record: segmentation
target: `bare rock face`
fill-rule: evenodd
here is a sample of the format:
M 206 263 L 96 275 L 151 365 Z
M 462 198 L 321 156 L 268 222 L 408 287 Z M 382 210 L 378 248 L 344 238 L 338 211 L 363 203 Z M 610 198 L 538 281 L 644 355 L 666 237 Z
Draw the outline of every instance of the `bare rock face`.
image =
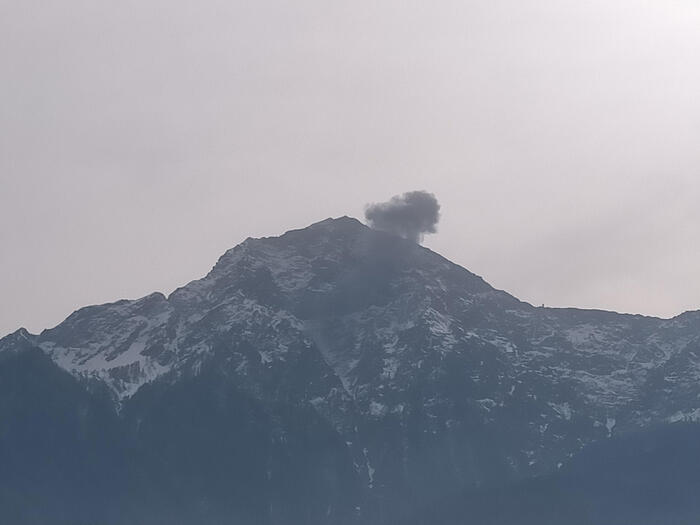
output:
M 75 391 L 64 409 L 106 418 L 119 430 L 98 439 L 101 456 L 119 457 L 120 485 L 110 488 L 113 498 L 149 517 L 147 523 L 201 523 L 203 518 L 215 523 L 383 523 L 461 491 L 553 474 L 592 444 L 680 421 L 700 421 L 700 313 L 690 312 L 669 320 L 599 311 L 536 308 L 488 285 L 483 279 L 416 244 L 346 218 L 328 220 L 273 238 L 249 239 L 224 254 L 208 275 L 165 296 L 156 293 L 141 299 L 84 308 L 37 336 L 20 331 L 0 340 L 0 368 L 22 367 L 56 375 L 67 378 Z M 78 456 L 98 438 L 83 432 L 79 417 L 76 431 L 65 438 Z M 8 390 L 1 426 L 12 425 L 24 401 Z M 95 511 L 100 523 L 128 523 L 118 509 L 107 517 Z M 80 490 L 71 493 L 44 508 L 63 508 Z M 23 524 L 22 507 L 14 504 L 13 520 Z M 0 490 L 11 483 L 0 470 Z M 0 431 L 0 449 L 11 445 Z M 19 364 L 27 353 L 36 360 Z M 56 385 L 57 400 L 64 392 Z

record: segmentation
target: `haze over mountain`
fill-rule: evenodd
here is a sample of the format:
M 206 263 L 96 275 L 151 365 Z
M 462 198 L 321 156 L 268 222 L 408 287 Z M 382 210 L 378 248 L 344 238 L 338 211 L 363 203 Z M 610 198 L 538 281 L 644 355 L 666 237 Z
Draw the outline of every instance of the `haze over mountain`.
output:
M 674 482 L 660 466 L 700 460 L 695 422 L 700 419 L 700 312 L 689 312 L 669 320 L 601 311 L 535 307 L 491 286 L 480 277 L 406 238 L 369 228 L 353 218 L 328 219 L 274 238 L 248 239 L 225 253 L 206 276 L 172 292 L 79 309 L 56 327 L 35 335 L 20 329 L 0 342 L 0 521 L 21 524 L 252 524 L 281 525 L 419 523 L 555 523 L 565 515 L 570 522 L 603 525 L 646 519 L 662 508 L 667 523 L 688 523 L 699 514 L 687 491 L 699 485 L 690 468 Z M 626 472 L 644 477 L 649 494 L 663 485 L 669 495 L 664 506 L 638 492 Z M 603 460 L 619 448 L 631 452 L 617 463 Z

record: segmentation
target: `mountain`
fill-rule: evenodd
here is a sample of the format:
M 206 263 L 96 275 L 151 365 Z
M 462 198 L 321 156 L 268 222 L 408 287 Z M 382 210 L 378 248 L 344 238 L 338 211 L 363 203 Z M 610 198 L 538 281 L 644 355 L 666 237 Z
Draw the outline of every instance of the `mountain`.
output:
M 570 469 L 580 460 L 660 428 L 683 428 L 700 419 L 700 312 L 689 312 L 670 320 L 609 312 L 534 307 L 490 286 L 482 278 L 419 245 L 342 216 L 273 238 L 249 239 L 224 254 L 208 275 L 173 292 L 79 309 L 58 326 L 35 336 L 22 329 L 0 340 L 0 466 L 0 520 L 14 523 L 185 524 L 361 524 L 406 523 L 435 508 L 455 509 L 460 523 L 483 523 L 460 511 L 460 501 L 486 501 L 496 489 L 501 503 L 515 501 L 535 483 L 547 496 L 556 497 L 556 477 L 585 478 Z
M 481 525 L 632 525 L 696 525 L 700 514 L 700 503 L 697 497 L 700 487 L 700 425 L 679 422 L 595 443 L 588 447 L 555 473 L 496 486 L 469 489 L 436 502 L 416 511 L 409 517 L 396 522 L 405 525 L 460 525 L 466 523 L 477 523 Z

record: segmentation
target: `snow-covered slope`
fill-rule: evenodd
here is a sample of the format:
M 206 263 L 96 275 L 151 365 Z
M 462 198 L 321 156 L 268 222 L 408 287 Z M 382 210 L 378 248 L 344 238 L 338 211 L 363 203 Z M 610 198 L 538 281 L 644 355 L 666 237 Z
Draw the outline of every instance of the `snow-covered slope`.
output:
M 38 337 L 22 332 L 0 341 L 0 353 L 15 348 L 18 336 L 48 354 L 55 363 L 89 385 L 105 384 L 120 407 L 148 383 L 174 384 L 214 362 L 245 392 L 263 402 L 293 401 L 314 411 L 333 426 L 346 442 L 368 491 L 386 494 L 441 490 L 439 482 L 466 485 L 495 477 L 521 477 L 555 470 L 590 442 L 658 423 L 700 419 L 700 312 L 690 312 L 669 320 L 607 312 L 534 307 L 488 285 L 482 279 L 425 248 L 386 233 L 371 230 L 353 218 L 327 220 L 274 238 L 249 239 L 224 254 L 208 275 L 177 290 L 168 297 L 156 293 L 141 299 L 83 308 Z M 485 447 L 493 451 L 493 459 L 480 453 Z M 427 469 L 437 477 L 423 481 Z

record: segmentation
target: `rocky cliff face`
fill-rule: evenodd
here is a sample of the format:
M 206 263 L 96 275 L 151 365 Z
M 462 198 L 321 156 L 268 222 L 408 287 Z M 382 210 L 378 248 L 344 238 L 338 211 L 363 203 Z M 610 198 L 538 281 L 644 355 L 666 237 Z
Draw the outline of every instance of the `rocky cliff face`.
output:
M 243 523 L 368 523 L 399 518 L 416 504 L 427 504 L 468 488 L 528 478 L 557 471 L 591 443 L 662 424 L 700 419 L 700 313 L 692 312 L 667 320 L 597 311 L 536 308 L 488 285 L 479 277 L 423 247 L 345 218 L 324 221 L 274 238 L 249 239 L 224 254 L 208 275 L 179 289 L 166 298 L 163 294 L 80 309 L 58 326 L 35 336 L 21 330 L 0 341 L 0 368 L 15 365 L 25 355 L 48 356 L 90 398 L 112 413 L 118 433 L 114 446 L 124 451 L 124 478 L 134 477 L 157 497 L 143 503 L 143 513 L 159 516 L 157 503 L 177 499 L 184 509 L 176 517 L 186 524 L 207 517 L 214 523 L 236 523 L 230 516 L 243 516 Z M 115 510 L 114 523 L 124 518 Z M 133 497 L 115 488 L 122 498 Z

